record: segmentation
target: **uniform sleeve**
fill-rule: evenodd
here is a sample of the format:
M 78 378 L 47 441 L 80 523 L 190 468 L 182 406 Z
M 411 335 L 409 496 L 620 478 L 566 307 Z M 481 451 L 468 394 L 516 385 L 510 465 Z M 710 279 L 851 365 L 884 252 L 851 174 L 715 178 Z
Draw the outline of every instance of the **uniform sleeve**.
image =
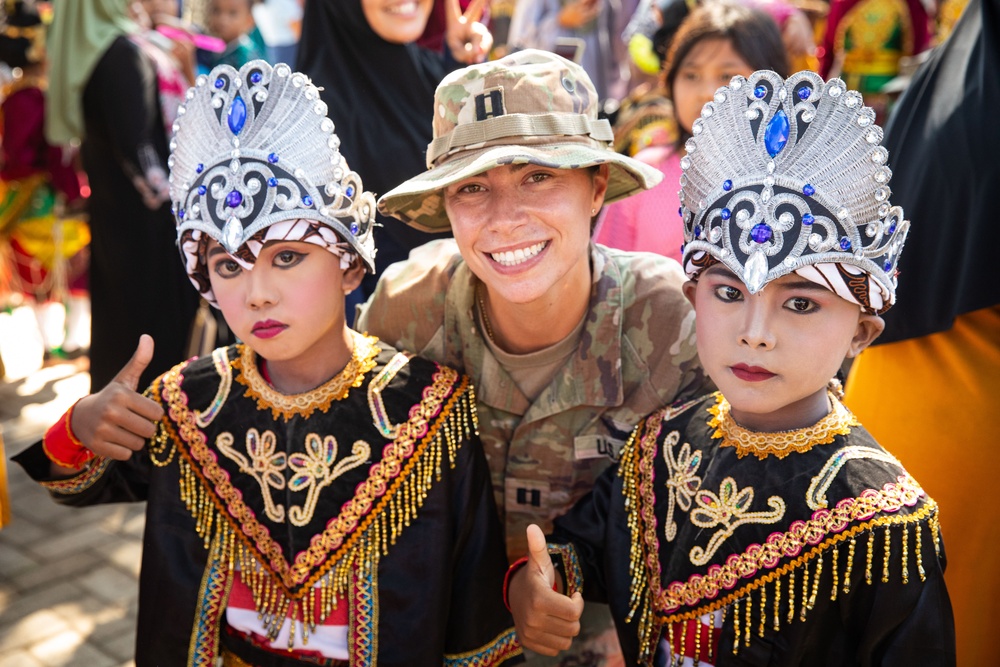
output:
M 451 605 L 449 613 L 445 665 L 508 665 L 522 662 L 520 646 L 517 642 L 510 613 L 504 606 L 502 595 L 503 581 L 507 566 L 503 535 L 493 497 L 486 460 L 478 437 L 474 436 L 462 445 L 456 464 L 455 509 L 453 515 L 457 523 L 454 549 Z
M 441 332 L 445 318 L 445 303 L 452 278 L 462 259 L 453 240 L 448 239 L 430 242 L 413 250 L 408 260 L 390 265 L 385 271 L 368 301 L 358 307 L 355 329 L 371 334 L 398 349 L 411 351 L 437 362 L 446 363 Z

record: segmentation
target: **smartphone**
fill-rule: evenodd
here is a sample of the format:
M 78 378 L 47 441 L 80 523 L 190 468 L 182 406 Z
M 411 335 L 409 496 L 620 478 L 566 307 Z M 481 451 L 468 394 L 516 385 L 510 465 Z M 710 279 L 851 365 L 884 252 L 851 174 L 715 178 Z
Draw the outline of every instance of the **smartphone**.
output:
M 562 57 L 579 64 L 581 61 L 586 44 L 581 38 L 558 37 L 553 52 Z

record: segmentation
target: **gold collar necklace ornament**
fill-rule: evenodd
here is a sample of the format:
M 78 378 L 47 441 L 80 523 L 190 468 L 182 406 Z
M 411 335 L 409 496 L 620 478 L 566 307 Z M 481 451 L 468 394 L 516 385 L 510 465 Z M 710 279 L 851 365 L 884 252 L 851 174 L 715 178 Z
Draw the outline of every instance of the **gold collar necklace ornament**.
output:
M 351 359 L 341 372 L 317 388 L 304 393 L 289 395 L 280 393 L 264 380 L 259 370 L 254 352 L 248 345 L 241 345 L 240 355 L 233 361 L 233 367 L 239 370 L 235 380 L 246 387 L 244 396 L 255 399 L 259 410 L 270 409 L 275 420 L 280 416 L 287 420 L 296 415 L 307 418 L 317 409 L 325 413 L 333 402 L 345 399 L 351 388 L 361 387 L 366 374 L 376 366 L 375 357 L 381 352 L 375 337 L 352 332 L 354 343 Z
M 707 424 L 716 428 L 711 438 L 722 439 L 721 447 L 735 447 L 739 458 L 752 454 L 761 460 L 772 454 L 781 460 L 792 452 L 805 453 L 815 446 L 831 443 L 837 435 L 849 435 L 852 426 L 859 426 L 859 421 L 837 398 L 833 393 L 827 393 L 833 409 L 827 415 L 811 426 L 802 429 L 774 432 L 763 432 L 746 429 L 735 422 L 730 413 L 731 406 L 720 392 L 716 392 L 716 403 L 707 410 L 714 416 Z

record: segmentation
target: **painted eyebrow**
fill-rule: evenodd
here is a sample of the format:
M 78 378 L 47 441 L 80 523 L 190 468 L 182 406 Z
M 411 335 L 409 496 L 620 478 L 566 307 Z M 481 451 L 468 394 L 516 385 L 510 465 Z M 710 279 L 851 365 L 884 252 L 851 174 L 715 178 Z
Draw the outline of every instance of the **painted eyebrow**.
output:
M 209 259 L 219 254 L 228 254 L 226 250 L 220 245 L 215 245 L 207 252 L 206 258 Z
M 832 290 L 817 283 L 805 279 L 801 279 L 780 284 L 779 287 L 783 290 L 808 291 L 828 292 Z

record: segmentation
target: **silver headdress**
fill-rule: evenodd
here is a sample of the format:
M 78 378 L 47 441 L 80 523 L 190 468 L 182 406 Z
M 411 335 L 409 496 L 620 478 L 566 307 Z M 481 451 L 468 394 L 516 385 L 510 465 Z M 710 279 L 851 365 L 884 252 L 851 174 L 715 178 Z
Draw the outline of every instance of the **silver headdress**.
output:
M 360 257 L 370 271 L 374 271 L 374 195 L 363 191 L 361 178 L 351 170 L 338 150 L 340 143 L 317 88 L 302 73 L 293 73 L 286 64 L 272 66 L 260 59 L 245 64 L 239 71 L 228 65 L 217 66 L 208 76 L 199 76 L 179 110 L 170 147 L 170 192 L 182 253 L 187 254 L 182 237 L 205 234 L 219 242 L 232 256 L 256 233 L 275 224 L 298 220 L 310 221 L 324 233 L 328 227 Z M 186 258 L 190 274 L 192 259 Z
M 824 284 L 873 312 L 882 312 L 895 301 L 896 265 L 909 227 L 901 208 L 890 206 L 888 152 L 880 145 L 883 130 L 874 124 L 874 110 L 864 107 L 860 93 L 848 90 L 839 78 L 825 83 L 816 73 L 802 71 L 784 80 L 772 71 L 757 71 L 748 78 L 734 77 L 729 86 L 720 88 L 693 125 L 682 162 L 681 198 L 685 238 L 683 265 L 691 276 L 713 258 L 729 267 L 755 294 L 769 281 L 795 271 Z

